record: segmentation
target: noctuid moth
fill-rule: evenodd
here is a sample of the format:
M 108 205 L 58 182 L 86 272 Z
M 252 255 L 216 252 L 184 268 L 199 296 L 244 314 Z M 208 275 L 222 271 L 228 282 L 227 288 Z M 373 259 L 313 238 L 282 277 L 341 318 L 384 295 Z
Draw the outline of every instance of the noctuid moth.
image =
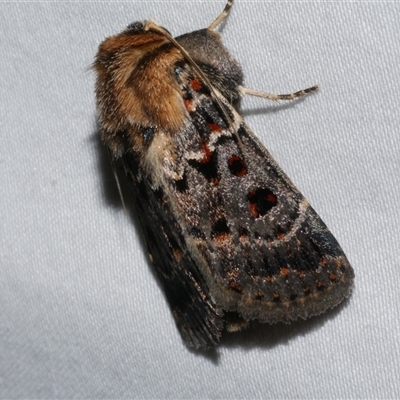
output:
M 197 348 L 213 347 L 217 344 L 224 329 L 230 331 L 244 328 L 252 318 L 267 323 L 285 322 L 317 315 L 337 305 L 350 294 L 353 283 L 354 273 L 340 246 L 320 218 L 244 122 L 238 111 L 241 96 L 248 94 L 274 100 L 292 100 L 316 90 L 316 86 L 288 95 L 276 95 L 255 91 L 244 87 L 241 67 L 222 44 L 220 34 L 214 30 L 227 16 L 234 0 L 228 0 L 224 10 L 209 27 L 173 38 L 167 30 L 153 21 L 135 22 L 120 34 L 106 39 L 101 43 L 93 66 L 97 74 L 96 94 L 101 138 L 110 151 L 112 161 L 121 160 L 133 195 L 133 201 L 149 253 L 164 289 L 180 332 L 187 345 Z

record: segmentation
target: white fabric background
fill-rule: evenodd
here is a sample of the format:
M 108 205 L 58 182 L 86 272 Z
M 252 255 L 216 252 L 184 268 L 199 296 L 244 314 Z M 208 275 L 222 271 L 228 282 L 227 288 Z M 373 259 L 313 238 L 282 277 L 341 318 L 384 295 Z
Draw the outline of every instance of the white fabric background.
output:
M 400 320 L 399 259 L 400 223 L 400 56 L 399 3 L 335 2 L 251 2 L 238 0 L 223 30 L 225 44 L 243 65 L 247 86 L 276 93 L 291 92 L 319 83 L 320 92 L 295 103 L 278 105 L 258 99 L 246 99 L 243 108 L 246 120 L 308 199 L 341 243 L 356 272 L 356 288 L 349 302 L 323 316 L 289 325 L 259 326 L 245 333 L 225 335 L 218 350 L 209 354 L 190 352 L 181 340 L 163 294 L 149 264 L 132 219 L 124 215 L 105 151 L 98 141 L 93 90 L 95 77 L 85 69 L 91 64 L 99 43 L 107 36 L 118 33 L 131 22 L 154 17 L 176 35 L 207 26 L 223 8 L 224 0 L 208 2 L 58 2 L 4 3 L 0 5 L 1 56 L 0 61 L 1 126 L 0 289 L 0 398 L 399 398 Z

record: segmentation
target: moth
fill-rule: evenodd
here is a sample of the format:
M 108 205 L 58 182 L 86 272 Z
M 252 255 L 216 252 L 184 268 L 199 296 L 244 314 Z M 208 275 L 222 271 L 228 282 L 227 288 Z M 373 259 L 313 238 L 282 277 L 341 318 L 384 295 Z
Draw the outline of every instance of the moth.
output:
M 256 91 L 243 86 L 243 74 L 240 66 L 223 45 L 219 33 L 214 30 L 227 16 L 234 0 L 228 0 L 223 11 L 209 27 L 173 38 L 167 30 L 152 20 L 132 23 L 122 33 L 105 39 L 100 45 L 93 66 L 97 74 L 96 95 L 101 138 L 109 150 L 113 162 L 119 161 L 123 165 L 133 197 L 133 203 L 145 240 L 149 256 L 156 270 L 180 332 L 187 345 L 198 349 L 216 346 L 224 329 L 231 331 L 242 329 L 253 319 L 268 323 L 287 322 L 317 315 L 337 305 L 352 292 L 354 272 L 340 246 L 317 214 L 245 123 L 239 112 L 240 100 L 246 93 L 272 100 L 291 100 L 317 90 L 316 86 L 288 95 L 276 95 Z

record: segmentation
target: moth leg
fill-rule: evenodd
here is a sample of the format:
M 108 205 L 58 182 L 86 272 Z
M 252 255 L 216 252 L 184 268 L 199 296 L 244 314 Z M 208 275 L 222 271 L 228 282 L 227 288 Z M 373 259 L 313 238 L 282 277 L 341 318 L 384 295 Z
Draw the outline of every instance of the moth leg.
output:
M 223 11 L 221 13 L 210 25 L 208 28 L 210 30 L 214 30 L 228 15 L 233 4 L 233 0 L 228 0 Z
M 275 101 L 286 100 L 293 100 L 304 96 L 308 94 L 317 91 L 319 88 L 317 84 L 313 86 L 290 94 L 275 94 L 259 91 L 241 86 L 239 86 L 240 93 L 243 95 L 249 95 L 259 97 L 266 99 Z
M 116 182 L 119 194 L 123 208 L 126 215 L 128 214 L 127 211 L 126 206 L 123 195 L 119 178 L 117 170 L 115 163 L 115 161 L 110 149 L 108 149 L 108 153 L 110 162 L 112 169 L 115 181 Z

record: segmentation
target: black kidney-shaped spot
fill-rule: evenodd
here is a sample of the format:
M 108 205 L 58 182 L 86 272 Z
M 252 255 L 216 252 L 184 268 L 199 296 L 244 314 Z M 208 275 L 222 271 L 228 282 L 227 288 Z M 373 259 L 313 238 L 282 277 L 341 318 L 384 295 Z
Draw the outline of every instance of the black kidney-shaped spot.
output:
M 176 179 L 175 184 L 178 191 L 182 193 L 186 191 L 188 188 L 188 184 L 186 174 L 184 174 L 182 178 L 183 179 L 177 180 Z
M 231 155 L 228 161 L 228 167 L 230 171 L 233 175 L 241 177 L 247 174 L 247 168 L 246 164 L 239 156 L 235 155 Z
M 225 218 L 221 218 L 213 225 L 211 233 L 212 238 L 214 238 L 222 234 L 228 234 L 230 233 L 229 228 L 227 224 L 227 222 Z
M 275 194 L 269 189 L 259 188 L 248 193 L 247 198 L 249 202 L 249 208 L 252 215 L 257 218 L 264 215 L 275 206 L 277 205 L 277 198 Z
M 216 152 L 206 152 L 204 157 L 201 161 L 193 160 L 189 160 L 189 164 L 193 167 L 197 169 L 206 179 L 210 181 L 219 179 L 218 166 L 218 161 Z

